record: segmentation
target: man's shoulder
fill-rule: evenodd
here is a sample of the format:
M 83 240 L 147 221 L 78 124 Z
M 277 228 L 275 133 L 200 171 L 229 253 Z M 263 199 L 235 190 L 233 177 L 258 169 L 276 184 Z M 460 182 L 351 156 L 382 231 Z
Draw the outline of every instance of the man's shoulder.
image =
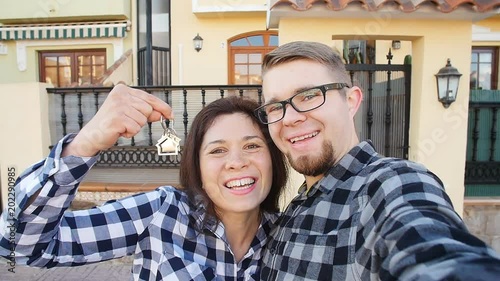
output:
M 379 189 L 384 189 L 386 193 L 399 187 L 417 186 L 431 186 L 439 189 L 443 189 L 443 184 L 439 177 L 429 170 L 422 164 L 407 160 L 398 158 L 385 157 L 381 157 L 373 162 L 368 164 L 361 172 L 366 178 L 367 186 L 372 189 L 371 193 L 375 192 Z

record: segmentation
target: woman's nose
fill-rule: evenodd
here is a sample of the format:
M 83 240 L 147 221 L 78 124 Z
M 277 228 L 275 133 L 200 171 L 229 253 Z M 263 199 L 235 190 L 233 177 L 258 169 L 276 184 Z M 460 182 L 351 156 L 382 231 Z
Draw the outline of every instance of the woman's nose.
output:
M 239 152 L 233 152 L 229 155 L 226 163 L 226 167 L 229 169 L 239 169 L 248 165 L 248 160 L 245 156 L 243 152 L 237 151 Z

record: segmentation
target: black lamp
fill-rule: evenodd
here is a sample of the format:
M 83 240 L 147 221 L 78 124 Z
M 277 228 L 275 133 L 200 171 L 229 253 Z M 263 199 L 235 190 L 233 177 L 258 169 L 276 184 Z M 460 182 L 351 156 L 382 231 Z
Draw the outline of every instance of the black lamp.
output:
M 456 68 L 451 66 L 450 60 L 448 57 L 446 67 L 441 68 L 437 74 L 435 74 L 437 82 L 438 100 L 442 103 L 445 108 L 447 108 L 456 100 L 459 82 L 461 75 Z
M 401 41 L 399 40 L 393 40 L 392 43 L 392 48 L 395 50 L 399 50 L 401 47 Z
M 198 52 L 202 49 L 203 43 L 203 38 L 197 34 L 193 39 L 193 43 L 194 49 Z

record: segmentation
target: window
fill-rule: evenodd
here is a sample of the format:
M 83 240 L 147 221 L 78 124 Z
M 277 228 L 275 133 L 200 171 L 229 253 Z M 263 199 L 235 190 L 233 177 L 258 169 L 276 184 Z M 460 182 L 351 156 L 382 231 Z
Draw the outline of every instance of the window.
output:
M 473 47 L 471 57 L 470 89 L 496 90 L 498 82 L 498 48 L 494 47 Z
M 64 51 L 45 51 L 39 52 L 40 68 L 40 81 L 43 82 L 50 83 L 56 87 L 66 87 L 94 85 L 98 82 L 106 70 L 106 53 L 105 49 L 100 50 L 86 50 Z
M 276 31 L 257 31 L 238 35 L 229 39 L 228 42 L 229 63 L 228 68 L 229 77 L 228 78 L 229 84 L 255 84 L 260 85 L 262 81 L 261 76 L 261 66 L 264 55 L 276 48 L 278 45 L 278 35 Z

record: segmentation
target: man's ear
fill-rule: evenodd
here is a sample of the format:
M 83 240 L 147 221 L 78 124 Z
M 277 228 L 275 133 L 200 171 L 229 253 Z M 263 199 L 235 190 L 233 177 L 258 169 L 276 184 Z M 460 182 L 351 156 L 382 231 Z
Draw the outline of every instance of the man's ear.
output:
M 353 118 L 358 110 L 363 99 L 363 94 L 360 88 L 356 86 L 347 89 L 346 97 L 350 115 L 352 119 Z

